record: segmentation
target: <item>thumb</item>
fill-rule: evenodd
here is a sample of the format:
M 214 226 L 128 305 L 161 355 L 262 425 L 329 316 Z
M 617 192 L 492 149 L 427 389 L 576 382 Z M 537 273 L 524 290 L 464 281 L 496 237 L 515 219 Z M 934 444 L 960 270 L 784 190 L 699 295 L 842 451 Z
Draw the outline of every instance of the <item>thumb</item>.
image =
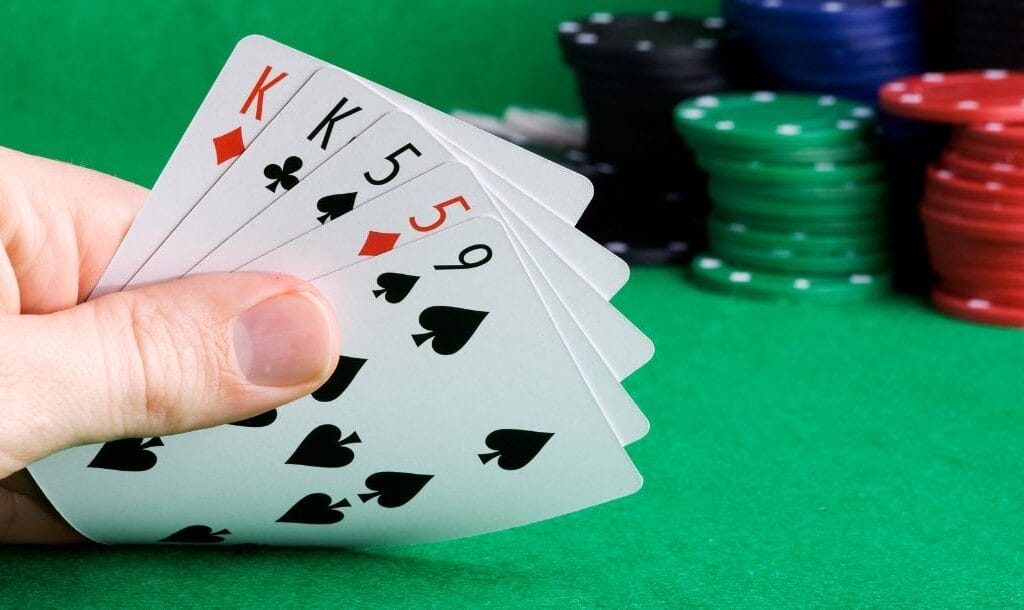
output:
M 241 420 L 266 411 L 315 390 L 325 381 L 338 361 L 339 332 L 332 309 L 315 288 L 297 279 L 266 274 L 237 273 L 202 275 L 109 295 L 54 314 L 0 317 L 0 392 L 4 397 L 0 413 L 0 478 L 50 453 L 69 446 L 128 437 L 153 437 Z

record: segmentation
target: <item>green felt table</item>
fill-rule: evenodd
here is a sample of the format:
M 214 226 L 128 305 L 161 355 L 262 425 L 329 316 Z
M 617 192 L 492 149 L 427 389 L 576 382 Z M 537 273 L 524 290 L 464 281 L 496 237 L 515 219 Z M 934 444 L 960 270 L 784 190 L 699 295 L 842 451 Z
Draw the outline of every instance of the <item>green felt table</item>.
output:
M 638 269 L 615 303 L 654 339 L 659 353 L 626 383 L 652 422 L 651 434 L 628 449 L 647 482 L 634 496 L 559 519 L 474 539 L 399 549 L 359 552 L 323 550 L 142 548 L 0 549 L 0 604 L 32 601 L 44 605 L 300 605 L 528 606 L 865 607 L 1007 607 L 1024 605 L 1024 377 L 1020 374 L 1024 334 L 972 325 L 942 317 L 912 298 L 894 297 L 865 305 L 821 308 L 741 300 L 706 292 L 687 284 L 680 269 Z

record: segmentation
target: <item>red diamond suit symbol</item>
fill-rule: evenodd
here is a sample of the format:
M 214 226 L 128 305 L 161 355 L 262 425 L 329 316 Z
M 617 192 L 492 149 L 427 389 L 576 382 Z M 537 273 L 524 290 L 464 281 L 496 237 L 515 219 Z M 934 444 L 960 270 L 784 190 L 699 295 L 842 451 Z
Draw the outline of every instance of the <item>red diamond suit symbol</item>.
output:
M 242 136 L 242 130 L 240 126 L 236 128 L 212 139 L 216 154 L 217 166 L 241 154 L 245 150 L 245 146 Z
M 369 231 L 362 247 L 358 254 L 361 256 L 375 256 L 392 250 L 400 237 L 401 233 L 393 233 L 379 232 L 371 230 Z

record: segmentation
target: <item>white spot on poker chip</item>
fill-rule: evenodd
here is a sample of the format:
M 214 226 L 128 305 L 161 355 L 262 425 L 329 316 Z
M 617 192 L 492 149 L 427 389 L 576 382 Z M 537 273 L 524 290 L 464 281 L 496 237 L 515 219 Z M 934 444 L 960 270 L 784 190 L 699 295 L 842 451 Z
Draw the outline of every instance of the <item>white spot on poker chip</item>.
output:
M 745 232 L 749 229 L 746 225 L 739 223 L 729 223 L 728 227 L 730 231 L 740 233 Z
M 943 180 L 950 180 L 954 178 L 954 174 L 950 171 L 945 169 L 941 169 L 936 172 L 937 177 Z
M 640 40 L 635 43 L 635 50 L 645 52 L 652 50 L 654 46 L 650 40 Z
M 907 104 L 920 104 L 923 100 L 923 95 L 916 93 L 905 93 L 899 96 L 899 102 Z
M 873 283 L 873 279 L 872 276 L 864 274 L 854 274 L 850 276 L 849 280 L 851 284 L 860 285 L 867 285 Z
M 807 239 L 808 235 L 806 233 L 802 232 L 793 232 L 792 235 L 793 239 L 802 241 L 803 240 Z
M 1000 80 L 1008 78 L 1008 72 L 1005 70 L 994 70 L 990 69 L 983 72 L 983 78 L 991 80 Z
M 972 309 L 990 309 L 992 305 L 992 302 L 982 299 L 976 298 L 972 298 L 967 300 L 967 306 Z
M 799 135 L 802 131 L 801 126 L 794 124 L 783 124 L 776 127 L 775 132 L 780 135 L 788 136 L 792 136 Z
M 860 124 L 860 122 L 849 119 L 842 119 L 837 121 L 836 127 L 841 130 L 852 130 L 857 128 Z
M 562 22 L 559 26 L 559 32 L 568 34 L 581 32 L 582 26 L 579 22 L 571 21 Z
M 714 96 L 700 96 L 694 100 L 693 104 L 697 106 L 704 107 L 718 107 L 720 103 L 719 97 Z
M 761 102 L 770 102 L 775 101 L 776 97 L 775 93 L 768 91 L 760 91 L 753 93 L 752 98 L 754 101 Z
M 762 6 L 766 8 L 777 8 L 781 6 L 781 0 L 763 0 Z
M 902 8 L 905 4 L 904 0 L 885 0 L 882 4 L 882 8 Z
M 945 78 L 945 74 L 940 72 L 934 72 L 932 73 L 926 73 L 921 76 L 922 81 L 931 83 L 944 82 Z
M 997 191 L 1003 189 L 1003 184 L 998 182 L 992 181 L 988 181 L 983 184 L 987 190 Z
M 734 121 L 728 120 L 722 120 L 716 122 L 714 126 L 716 130 L 723 131 L 730 131 L 734 129 L 735 125 Z
M 865 106 L 858 106 L 852 109 L 851 114 L 856 118 L 868 118 L 873 117 L 875 113 L 873 109 Z
M 614 21 L 614 17 L 611 13 L 605 12 L 598 12 L 590 15 L 589 19 L 592 23 L 596 23 L 605 24 L 610 23 Z
M 1004 130 L 1005 126 L 1003 123 L 993 122 L 985 123 L 983 128 L 985 131 L 996 132 L 1000 132 Z
M 835 96 L 828 95 L 819 97 L 817 101 L 818 105 L 823 106 L 832 106 L 836 104 L 838 100 Z
M 840 2 L 836 2 L 825 2 L 821 7 L 823 12 L 832 13 L 838 13 L 844 11 L 845 7 L 844 3 Z
M 998 162 L 992 164 L 992 169 L 996 171 L 1003 172 L 1007 173 L 1015 171 L 1016 167 L 1010 164 Z
M 693 120 L 703 119 L 706 115 L 705 111 L 699 108 L 687 108 L 682 111 L 681 115 L 684 119 Z
M 975 110 L 980 108 L 980 103 L 975 100 L 959 100 L 954 106 L 959 109 L 971 110 Z
M 814 164 L 814 170 L 818 172 L 827 172 L 836 170 L 836 165 L 831 162 L 818 162 Z
M 667 22 L 671 20 L 673 15 L 668 11 L 661 10 L 656 12 L 652 14 L 652 20 L 656 22 Z
M 793 283 L 793 287 L 798 290 L 806 290 L 810 288 L 811 284 L 810 280 L 803 278 L 796 278 Z
M 752 279 L 752 273 L 745 271 L 734 271 L 729 274 L 729 281 L 733 283 L 749 283 Z
M 598 39 L 596 34 L 588 32 L 580 32 L 574 36 L 574 41 L 579 44 L 586 45 L 592 45 L 597 43 Z
M 706 269 L 717 269 L 722 267 L 722 260 L 710 257 L 705 257 L 699 260 L 699 267 Z
M 724 28 L 726 24 L 724 19 L 720 17 L 710 17 L 703 20 L 704 27 L 711 29 L 720 29 Z
M 907 89 L 907 85 L 905 82 L 897 81 L 885 85 L 885 89 L 888 91 L 897 92 L 905 91 Z

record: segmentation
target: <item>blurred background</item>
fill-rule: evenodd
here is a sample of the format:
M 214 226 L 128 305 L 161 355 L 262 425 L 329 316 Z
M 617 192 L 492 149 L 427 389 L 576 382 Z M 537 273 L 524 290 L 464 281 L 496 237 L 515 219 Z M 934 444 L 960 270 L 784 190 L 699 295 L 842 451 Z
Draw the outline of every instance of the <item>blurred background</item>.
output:
M 559 22 L 609 8 L 607 2 L 576 0 L 518 0 L 514 3 L 445 0 L 382 2 L 375 0 L 273 2 L 265 0 L 188 0 L 165 2 L 153 0 L 92 2 L 61 0 L 50 2 L 10 2 L 0 7 L 3 35 L 0 39 L 0 138 L 4 145 L 81 164 L 150 186 L 235 43 L 246 34 L 260 33 L 447 111 L 458 107 L 499 115 L 510 103 L 542 108 L 578 115 L 580 107 L 571 70 L 561 61 L 556 35 Z M 711 0 L 660 2 L 629 0 L 616 2 L 616 10 L 649 12 L 666 8 L 682 14 L 702 16 L 718 13 L 718 2 Z

